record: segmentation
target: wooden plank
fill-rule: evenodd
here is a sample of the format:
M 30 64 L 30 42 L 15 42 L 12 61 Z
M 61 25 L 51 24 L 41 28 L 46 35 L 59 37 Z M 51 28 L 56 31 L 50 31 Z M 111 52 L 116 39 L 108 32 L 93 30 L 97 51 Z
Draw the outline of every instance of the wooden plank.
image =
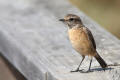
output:
M 71 45 L 68 39 L 67 33 L 67 29 L 64 24 L 63 24 L 57 20 L 62 17 L 69 13 L 73 13 L 79 15 L 84 23 L 84 25 L 88 27 L 92 32 L 94 35 L 97 45 L 97 49 L 100 54 L 106 61 L 109 64 L 119 63 L 120 62 L 119 58 L 120 48 L 120 42 L 118 39 L 102 28 L 96 23 L 88 17 L 83 13 L 73 6 L 66 0 L 31 0 L 25 1 L 19 0 L 17 1 L 12 0 L 9 2 L 4 2 L 9 0 L 6 0 L 0 3 L 1 5 L 2 3 L 0 10 L 2 10 L 0 17 L 0 37 L 1 35 L 0 42 L 0 50 L 3 54 L 28 80 L 89 80 L 105 80 L 109 79 L 110 80 L 115 80 L 113 79 L 119 80 L 119 68 L 117 67 L 112 67 L 115 69 L 103 71 L 99 71 L 99 64 L 95 61 L 97 60 L 93 60 L 92 68 L 95 69 L 94 72 L 90 73 L 83 74 L 81 73 L 70 73 L 70 70 L 75 69 L 79 63 L 80 59 L 81 61 L 81 56 L 76 52 L 74 50 L 71 46 Z M 87 69 L 89 62 L 89 58 L 87 57 L 82 66 L 82 68 Z M 16 6 L 14 3 L 16 2 Z M 116 77 L 113 76 L 118 76 Z

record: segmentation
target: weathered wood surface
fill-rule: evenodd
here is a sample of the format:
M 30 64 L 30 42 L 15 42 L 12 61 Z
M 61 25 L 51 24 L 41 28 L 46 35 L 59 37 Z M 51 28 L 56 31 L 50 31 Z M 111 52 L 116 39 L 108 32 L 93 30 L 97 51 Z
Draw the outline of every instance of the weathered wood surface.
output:
M 65 25 L 58 21 L 59 18 L 61 18 L 68 13 L 73 13 L 79 15 L 83 21 L 85 26 L 89 28 L 92 32 L 95 38 L 97 45 L 97 49 L 101 56 L 105 59 L 108 64 L 120 63 L 120 41 L 115 37 L 102 28 L 96 23 L 89 18 L 87 16 L 77 9 L 66 0 L 1 0 L 0 3 L 0 50 L 5 57 L 29 80 L 119 80 L 120 78 L 120 70 L 119 66 L 111 67 L 115 69 L 113 69 L 104 71 L 99 71 L 100 69 L 99 64 L 94 59 L 92 65 L 92 69 L 95 69 L 94 72 L 88 73 L 70 73 L 70 70 L 72 70 L 76 68 L 79 63 L 81 59 L 81 56 L 72 48 L 67 35 L 67 29 Z M 81 68 L 87 69 L 89 64 L 89 59 L 90 58 L 86 57 L 86 62 L 85 60 Z

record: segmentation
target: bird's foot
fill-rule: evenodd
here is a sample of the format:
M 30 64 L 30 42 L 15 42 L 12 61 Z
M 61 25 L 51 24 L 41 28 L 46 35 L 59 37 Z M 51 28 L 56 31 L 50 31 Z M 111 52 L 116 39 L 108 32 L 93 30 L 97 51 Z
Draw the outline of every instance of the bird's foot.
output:
M 80 71 L 81 73 L 85 73 L 94 72 L 92 70 L 89 70 L 85 71 Z
M 86 73 L 93 72 L 92 70 L 88 69 L 86 72 Z
M 69 72 L 80 72 L 84 70 L 85 69 L 79 70 L 79 68 L 78 68 L 75 70 Z

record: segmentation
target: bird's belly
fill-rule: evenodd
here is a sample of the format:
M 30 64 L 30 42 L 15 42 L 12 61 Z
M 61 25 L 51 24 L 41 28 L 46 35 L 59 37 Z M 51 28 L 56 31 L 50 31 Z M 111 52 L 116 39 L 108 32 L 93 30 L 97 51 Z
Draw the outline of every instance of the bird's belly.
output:
M 87 55 L 91 52 L 91 48 L 87 43 L 86 41 L 80 41 L 82 42 L 78 41 L 75 41 L 71 40 L 72 45 L 75 50 L 81 54 L 86 55 Z
M 93 49 L 91 45 L 91 43 L 87 37 L 87 35 L 86 35 L 80 30 L 69 30 L 69 38 L 71 42 L 74 49 L 78 52 L 83 55 L 93 55 L 90 53 L 93 53 Z

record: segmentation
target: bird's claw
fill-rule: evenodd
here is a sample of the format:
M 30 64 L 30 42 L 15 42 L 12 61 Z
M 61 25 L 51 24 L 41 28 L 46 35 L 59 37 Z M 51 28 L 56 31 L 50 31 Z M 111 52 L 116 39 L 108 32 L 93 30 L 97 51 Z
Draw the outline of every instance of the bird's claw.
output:
M 83 71 L 83 69 L 81 70 L 77 69 L 69 72 L 79 72 Z

